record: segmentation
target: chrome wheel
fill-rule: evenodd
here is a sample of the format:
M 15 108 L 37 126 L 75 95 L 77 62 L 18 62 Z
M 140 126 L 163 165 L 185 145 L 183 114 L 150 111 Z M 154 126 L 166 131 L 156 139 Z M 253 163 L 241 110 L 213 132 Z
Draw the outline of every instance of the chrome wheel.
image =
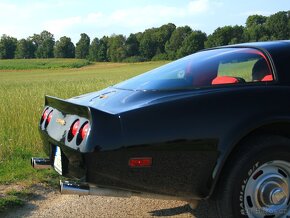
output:
M 290 197 L 289 199 L 290 185 L 290 163 L 285 161 L 280 161 L 271 161 L 266 163 L 254 170 L 250 177 L 246 183 L 244 191 L 244 203 L 245 207 L 248 217 L 253 218 L 285 217 L 288 217 L 290 214 L 289 209 L 289 205 Z

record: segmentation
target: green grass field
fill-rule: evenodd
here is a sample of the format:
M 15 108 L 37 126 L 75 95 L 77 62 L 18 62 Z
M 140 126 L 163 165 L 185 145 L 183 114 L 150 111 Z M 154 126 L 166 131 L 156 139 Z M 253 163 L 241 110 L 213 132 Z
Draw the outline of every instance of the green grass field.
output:
M 86 66 L 90 64 L 91 63 L 87 60 L 79 59 L 14 59 L 10 60 L 1 60 L 0 63 L 0 70 L 16 70 L 45 69 L 50 69 L 69 68 L 78 68 Z
M 249 60 L 251 61 L 247 61 L 239 63 L 230 63 L 222 64 L 219 66 L 218 75 L 221 76 L 234 76 L 243 78 L 247 82 L 252 82 L 252 71 L 253 67 L 257 60 Z
M 123 63 L 93 63 L 87 66 L 80 68 L 73 68 L 80 60 L 65 60 L 63 59 L 56 64 L 56 59 L 46 60 L 46 65 L 54 65 L 48 69 L 39 69 L 38 64 L 39 60 L 18 60 L 0 61 L 0 101 L 0 184 L 7 184 L 20 181 L 24 182 L 47 181 L 49 182 L 50 178 L 56 176 L 52 170 L 37 171 L 30 168 L 30 158 L 33 156 L 43 156 L 42 145 L 38 130 L 38 123 L 43 109 L 44 99 L 44 95 L 50 95 L 62 98 L 66 98 L 102 89 L 128 78 L 164 64 L 166 62 L 154 62 L 127 64 Z M 13 63 L 18 70 L 13 70 Z M 70 66 L 64 69 L 63 65 Z M 27 66 L 24 65 L 27 61 Z

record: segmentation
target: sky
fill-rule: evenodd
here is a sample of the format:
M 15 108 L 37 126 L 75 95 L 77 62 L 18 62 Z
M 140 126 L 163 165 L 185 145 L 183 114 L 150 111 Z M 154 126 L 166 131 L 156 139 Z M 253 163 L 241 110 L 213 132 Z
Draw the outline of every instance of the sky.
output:
M 0 0 L 0 35 L 4 34 L 15 37 L 19 39 L 28 37 L 46 30 L 53 34 L 56 40 L 63 36 L 70 37 L 75 44 L 78 41 L 81 33 L 85 33 L 89 35 L 91 39 L 97 37 L 99 38 L 105 35 L 109 36 L 113 34 L 122 34 L 127 36 L 131 33 L 142 32 L 146 29 L 153 27 L 158 27 L 164 24 L 173 23 L 177 26 L 189 25 L 193 30 L 200 30 L 210 35 L 217 27 L 221 27 L 227 25 L 245 25 L 246 20 L 249 15 L 258 14 L 268 16 L 279 11 L 286 11 L 290 10 L 290 0 L 242 0 L 238 1 L 228 0 L 125 0 L 30 0 Z

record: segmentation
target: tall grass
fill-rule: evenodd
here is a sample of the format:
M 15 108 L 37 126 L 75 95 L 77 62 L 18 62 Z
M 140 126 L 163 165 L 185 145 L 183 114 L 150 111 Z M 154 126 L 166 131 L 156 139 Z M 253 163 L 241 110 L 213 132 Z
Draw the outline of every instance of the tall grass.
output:
M 0 70 L 21 70 L 30 69 L 28 70 L 35 69 L 48 69 L 69 68 L 78 68 L 86 66 L 90 64 L 91 63 L 87 60 L 81 59 L 62 59 L 56 58 L 58 59 L 20 59 L 4 60 L 0 60 Z
M 0 70 L 0 183 L 26 179 L 28 177 L 37 176 L 35 171 L 33 171 L 29 165 L 30 156 L 43 155 L 42 146 L 38 130 L 38 123 L 43 109 L 44 99 L 44 95 L 50 95 L 62 98 L 66 98 L 94 91 L 99 90 L 146 71 L 159 66 L 165 62 L 149 62 L 147 63 L 124 64 L 102 63 L 98 63 L 77 69 L 44 69 L 22 70 Z

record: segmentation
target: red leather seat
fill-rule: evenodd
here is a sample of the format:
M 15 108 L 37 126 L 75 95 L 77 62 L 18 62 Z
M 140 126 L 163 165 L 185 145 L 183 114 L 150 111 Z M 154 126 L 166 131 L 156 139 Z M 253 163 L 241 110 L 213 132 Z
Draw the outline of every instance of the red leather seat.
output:
M 228 76 L 217 76 L 216 78 L 212 80 L 212 85 L 226 84 L 239 83 L 239 80 L 237 78 Z
M 273 75 L 269 74 L 270 75 L 265 75 L 267 76 L 263 77 L 261 81 L 273 81 Z

